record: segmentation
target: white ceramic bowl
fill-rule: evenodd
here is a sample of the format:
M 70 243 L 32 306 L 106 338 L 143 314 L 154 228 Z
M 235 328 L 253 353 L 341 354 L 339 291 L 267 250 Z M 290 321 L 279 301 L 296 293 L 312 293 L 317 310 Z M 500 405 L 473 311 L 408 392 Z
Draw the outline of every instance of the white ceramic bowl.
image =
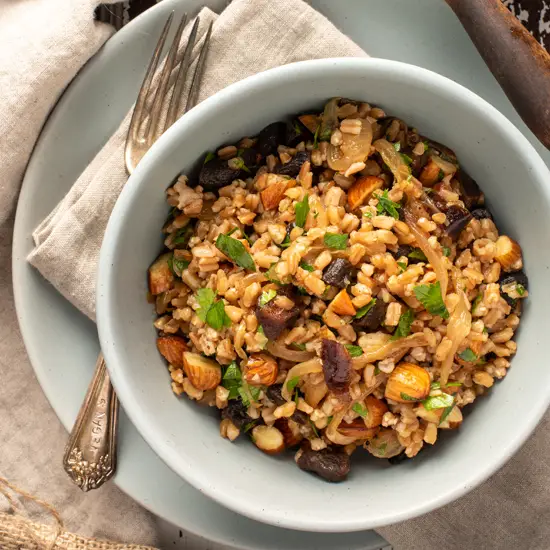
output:
M 295 529 L 334 532 L 361 530 L 409 519 L 456 499 L 489 477 L 512 455 L 531 433 L 550 402 L 550 370 L 545 348 L 550 301 L 548 286 L 550 259 L 550 175 L 542 160 L 521 133 L 488 103 L 449 79 L 416 67 L 390 61 L 371 59 L 337 59 L 303 62 L 267 71 L 229 87 L 199 105 L 174 125 L 146 155 L 123 190 L 109 222 L 101 254 L 98 279 L 97 317 L 102 348 L 121 403 L 144 438 L 169 466 L 199 490 L 237 512 L 266 523 Z M 507 377 L 472 406 L 462 427 L 413 460 L 395 467 L 357 452 L 353 457 L 351 474 L 346 482 L 332 485 L 297 468 L 291 456 L 271 457 L 257 451 L 245 437 L 232 444 L 220 437 L 218 414 L 172 394 L 167 368 L 156 350 L 153 308 L 146 302 L 146 269 L 162 248 L 161 228 L 168 212 L 164 191 L 180 172 L 186 173 L 206 151 L 259 131 L 263 126 L 288 115 L 323 105 L 328 98 L 336 95 L 369 101 L 419 128 L 422 133 L 453 148 L 465 168 L 480 183 L 501 229 L 520 241 L 531 286 L 518 340 L 518 352 Z

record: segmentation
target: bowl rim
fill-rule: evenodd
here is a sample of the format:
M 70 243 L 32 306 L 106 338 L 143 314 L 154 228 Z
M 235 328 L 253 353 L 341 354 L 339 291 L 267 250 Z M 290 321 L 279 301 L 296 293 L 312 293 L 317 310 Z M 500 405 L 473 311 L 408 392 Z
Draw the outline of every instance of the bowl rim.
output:
M 178 120 L 148 151 L 124 187 L 115 205 L 107 226 L 100 253 L 97 278 L 96 299 L 97 321 L 100 341 L 112 381 L 122 405 L 141 435 L 167 465 L 198 490 L 231 510 L 258 521 L 292 529 L 322 532 L 348 532 L 376 528 L 413 518 L 431 511 L 457 499 L 482 483 L 504 465 L 532 433 L 550 404 L 550 389 L 537 400 L 530 403 L 531 408 L 527 411 L 523 428 L 510 437 L 507 445 L 466 477 L 466 481 L 442 492 L 436 497 L 422 503 L 416 502 L 410 509 L 394 514 L 379 515 L 376 520 L 365 518 L 346 518 L 343 514 L 330 524 L 317 522 L 313 514 L 299 518 L 291 517 L 277 510 L 255 507 L 253 503 L 237 499 L 215 488 L 207 482 L 205 473 L 197 475 L 184 460 L 176 460 L 161 432 L 157 431 L 150 418 L 141 409 L 138 396 L 133 393 L 123 373 L 125 369 L 117 367 L 118 359 L 110 338 L 116 331 L 110 311 L 112 288 L 111 266 L 117 260 L 114 252 L 127 210 L 133 196 L 139 192 L 149 170 L 155 166 L 156 159 L 178 134 L 184 125 L 199 118 L 210 109 L 216 109 L 216 104 L 235 97 L 243 97 L 251 86 L 266 86 L 274 79 L 290 80 L 303 71 L 325 70 L 350 68 L 364 73 L 372 70 L 389 74 L 399 72 L 405 79 L 422 80 L 426 86 L 433 86 L 462 103 L 467 103 L 484 117 L 492 121 L 511 140 L 520 156 L 529 159 L 533 174 L 542 175 L 534 180 L 550 179 L 550 171 L 528 140 L 503 114 L 481 97 L 455 81 L 432 71 L 406 63 L 390 60 L 370 58 L 329 58 L 301 61 L 274 68 L 246 78 L 227 87 L 206 99 Z M 550 187 L 537 183 L 537 190 L 550 208 Z

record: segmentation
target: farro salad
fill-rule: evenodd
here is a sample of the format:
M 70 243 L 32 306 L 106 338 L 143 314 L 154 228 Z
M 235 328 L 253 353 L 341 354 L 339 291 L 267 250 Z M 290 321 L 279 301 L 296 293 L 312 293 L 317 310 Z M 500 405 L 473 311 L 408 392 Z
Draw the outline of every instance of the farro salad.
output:
M 520 246 L 508 236 L 500 235 L 478 185 L 466 174 L 451 149 L 424 136 L 405 122 L 363 102 L 333 97 L 320 113 L 308 113 L 266 126 L 258 135 L 207 153 L 199 174 L 192 178 L 181 176 L 166 192 L 172 210 L 163 229 L 166 249 L 148 270 L 150 298 L 156 307 L 159 351 L 167 361 L 174 393 L 220 410 L 220 433 L 231 441 L 244 434 L 261 450 L 272 455 L 294 448 L 296 465 L 329 481 L 341 481 L 349 474 L 351 454 L 365 452 L 393 463 L 416 456 L 425 445 L 435 445 L 439 431 L 457 429 L 463 421 L 462 409 L 505 376 L 516 347 L 513 337 L 520 320 L 522 300 L 529 295 Z

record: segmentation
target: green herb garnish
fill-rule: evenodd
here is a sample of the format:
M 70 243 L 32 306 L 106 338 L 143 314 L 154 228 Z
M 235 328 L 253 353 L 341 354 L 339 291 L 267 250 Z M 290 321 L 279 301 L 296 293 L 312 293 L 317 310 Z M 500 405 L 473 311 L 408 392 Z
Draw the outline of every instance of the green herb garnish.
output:
M 445 176 L 445 173 L 440 168 L 438 175 L 438 182 L 443 180 Z
M 401 148 L 401 143 L 399 142 L 397 142 L 393 144 L 393 146 L 396 152 L 399 152 Z
M 319 434 L 315 425 L 311 420 L 310 418 L 310 423 L 315 436 L 317 437 L 315 438 L 319 438 Z
M 248 407 L 251 403 L 251 399 L 254 401 L 258 401 L 260 394 L 261 390 L 260 388 L 243 383 L 238 389 L 239 396 L 240 396 L 244 406 Z
M 483 298 L 483 294 L 481 293 L 479 293 L 474 300 L 472 304 L 471 311 L 473 314 L 475 311 L 475 310 Z
M 400 393 L 401 398 L 407 401 L 418 401 L 418 399 L 411 396 L 403 392 Z
M 205 156 L 203 164 L 205 164 L 216 158 L 216 154 L 213 152 L 209 151 Z
M 306 194 L 303 200 L 297 203 L 295 207 L 295 223 L 297 227 L 303 228 L 306 222 L 308 214 L 310 210 L 308 199 L 310 197 Z
M 273 289 L 271 289 L 263 292 L 260 297 L 259 302 L 260 307 L 263 307 L 277 296 L 277 291 Z
M 451 253 L 451 249 L 449 247 L 443 246 L 445 247 L 442 247 L 443 254 L 445 257 L 449 257 Z
M 344 234 L 339 234 L 326 232 L 324 236 L 324 244 L 328 247 L 332 249 L 339 250 L 345 250 L 348 244 L 348 235 Z
M 447 383 L 445 387 L 458 387 L 462 386 L 462 383 L 460 382 L 449 382 L 451 383 Z
M 368 218 L 372 218 L 373 216 L 372 212 L 368 211 L 366 211 L 363 215 Z
M 426 262 L 428 261 L 427 258 L 422 250 L 418 248 L 417 247 L 408 254 L 408 258 Z
M 209 309 L 206 315 L 206 323 L 216 330 L 218 331 L 225 327 L 231 326 L 231 321 L 225 311 L 225 305 L 223 301 L 219 300 L 214 303 Z
M 321 125 L 319 124 L 316 129 L 314 135 L 313 147 L 315 150 L 318 146 L 318 142 L 320 129 Z
M 189 266 L 190 262 L 186 260 L 176 258 L 172 255 L 168 260 L 168 264 L 171 270 L 176 276 L 181 277 L 182 272 Z
M 414 293 L 417 299 L 418 299 L 430 314 L 439 316 L 445 319 L 449 319 L 449 314 L 442 297 L 440 283 L 439 281 L 433 284 L 414 286 Z
M 279 246 L 279 247 L 284 249 L 289 247 L 291 244 L 291 242 L 289 234 L 287 233 L 284 240 L 283 240 Z
M 356 319 L 360 319 L 366 315 L 374 306 L 376 303 L 377 299 L 373 298 L 370 302 L 361 308 L 357 311 L 355 317 Z
M 411 325 L 414 320 L 414 313 L 412 309 L 409 309 L 401 315 L 399 320 L 398 325 L 394 333 L 391 338 L 392 341 L 409 335 L 411 330 Z
M 296 286 L 297 293 L 300 295 L 305 296 L 309 295 L 309 294 L 305 288 L 300 286 L 298 286 L 297 288 Z M 313 319 L 313 316 L 312 317 Z
M 441 416 L 439 424 L 441 424 L 444 422 L 451 412 L 455 405 L 454 404 L 454 403 L 445 408 Z
M 292 345 L 297 349 L 301 351 L 305 351 L 306 349 L 306 345 L 302 343 L 293 343 Z
M 239 395 L 238 389 L 241 385 L 242 379 L 242 375 L 237 363 L 234 361 L 226 368 L 222 378 L 222 386 L 230 391 L 229 392 L 228 399 L 236 399 Z
M 463 360 L 467 362 L 473 362 L 477 360 L 478 358 L 476 354 L 469 348 L 466 348 L 465 350 L 460 353 L 459 352 L 459 357 Z
M 174 235 L 172 239 L 172 245 L 181 245 L 182 248 L 186 248 L 193 234 L 193 229 L 189 226 L 185 226 L 185 227 L 178 229 Z
M 523 296 L 525 294 L 526 290 L 524 286 L 522 284 L 518 283 L 516 285 L 516 292 L 517 292 L 519 296 Z
M 409 166 L 412 164 L 413 160 L 410 156 L 404 153 L 401 153 L 401 156 L 406 165 Z
M 243 170 L 246 172 L 250 173 L 250 169 L 246 166 L 244 159 L 238 156 L 231 159 L 232 167 L 237 170 Z
M 405 271 L 407 268 L 407 264 L 404 262 L 399 262 L 398 260 L 397 264 L 401 270 L 401 271 Z
M 264 329 L 262 325 L 259 325 L 257 331 L 260 334 L 264 336 L 265 336 L 265 334 Z
M 287 382 L 286 386 L 289 393 L 292 393 L 295 388 L 299 382 L 300 379 L 299 376 L 297 376 L 292 378 Z
M 454 397 L 450 395 L 445 393 L 439 394 L 441 395 L 431 396 L 424 400 L 422 403 L 425 409 L 429 411 L 437 409 L 445 408 L 453 405 L 454 401 Z
M 216 295 L 214 291 L 208 288 L 200 288 L 197 292 L 196 298 L 200 306 L 196 313 L 199 318 L 216 330 L 221 330 L 222 328 L 231 326 L 231 322 L 225 311 L 225 305 L 222 300 L 216 301 L 215 298 Z
M 384 190 L 382 194 L 375 194 L 374 197 L 378 200 L 377 209 L 378 214 L 382 214 L 387 213 L 395 219 L 399 219 L 399 215 L 398 211 L 401 207 L 401 205 L 391 200 L 388 195 L 388 190 Z
M 299 265 L 301 268 L 309 272 L 313 272 L 315 269 L 313 266 L 308 263 L 304 261 L 301 261 Z
M 354 345 L 350 344 L 346 344 L 345 347 L 352 358 L 353 357 L 358 357 L 362 355 L 363 353 L 363 349 L 359 346 Z
M 206 288 L 202 288 L 197 291 L 196 299 L 201 307 L 196 311 L 198 317 L 204 322 L 206 322 L 206 317 L 209 310 L 214 303 L 216 295 L 212 289 Z
M 216 247 L 225 255 L 233 261 L 239 266 L 250 271 L 257 271 L 252 256 L 247 251 L 242 242 L 227 235 L 220 234 L 216 241 Z
M 358 414 L 363 418 L 365 418 L 368 414 L 368 409 L 366 409 L 363 405 L 359 403 L 355 403 L 352 407 L 352 410 Z

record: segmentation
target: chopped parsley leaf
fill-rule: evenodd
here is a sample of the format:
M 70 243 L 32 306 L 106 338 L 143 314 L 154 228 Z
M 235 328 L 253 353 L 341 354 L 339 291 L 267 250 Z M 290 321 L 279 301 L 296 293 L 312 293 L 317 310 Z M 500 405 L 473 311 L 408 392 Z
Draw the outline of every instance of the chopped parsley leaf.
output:
M 398 260 L 397 264 L 401 270 L 401 271 L 405 271 L 407 268 L 407 264 L 404 262 L 399 262 Z
M 352 358 L 353 357 L 358 357 L 362 355 L 363 353 L 363 349 L 359 346 L 354 345 L 350 344 L 346 344 L 345 347 Z
M 393 143 L 393 146 L 396 152 L 399 152 L 401 148 L 401 143 L 399 142 L 395 142 L 397 143 Z
M 526 290 L 524 286 L 522 284 L 518 283 L 516 285 L 516 291 L 518 295 L 522 296 L 525 294 Z
M 250 271 L 256 271 L 256 267 L 253 259 L 246 249 L 242 242 L 229 236 L 221 233 L 216 240 L 216 246 L 222 253 L 233 261 L 239 266 Z
M 409 260 L 410 259 L 415 259 L 421 261 L 428 262 L 427 258 L 422 250 L 418 248 L 413 249 L 408 255 Z
M 205 164 L 216 158 L 216 154 L 213 152 L 209 151 L 205 156 L 203 164 Z
M 441 395 L 431 396 L 424 400 L 422 403 L 425 409 L 429 411 L 437 409 L 445 408 L 453 405 L 454 401 L 454 396 L 444 393 L 439 394 Z
M 467 362 L 473 362 L 477 360 L 478 358 L 476 354 L 469 348 L 466 348 L 465 350 L 460 353 L 459 352 L 459 357 L 463 360 Z
M 259 302 L 260 307 L 263 307 L 277 296 L 277 291 L 273 289 L 271 289 L 263 292 L 260 297 Z
M 372 308 L 376 303 L 377 299 L 373 298 L 368 304 L 359 309 L 356 313 L 355 317 L 356 319 L 360 319 L 366 315 Z
M 357 402 L 352 406 L 352 410 L 358 414 L 363 418 L 365 418 L 368 414 L 368 409 L 363 406 L 362 404 Z
M 387 213 L 395 219 L 399 219 L 399 215 L 398 211 L 401 207 L 401 205 L 391 200 L 388 195 L 388 190 L 384 190 L 382 194 L 375 194 L 374 196 L 378 201 L 377 210 L 378 214 L 382 214 Z
M 310 210 L 309 203 L 308 201 L 310 197 L 306 194 L 303 200 L 297 203 L 295 207 L 295 223 L 297 227 L 303 228 L 306 222 L 308 214 Z
M 309 272 L 313 272 L 315 269 L 312 265 L 304 261 L 301 261 L 299 265 L 301 268 Z
M 442 424 L 447 418 L 451 412 L 455 405 L 454 404 L 454 403 L 445 408 L 441 416 L 439 424 Z
M 218 331 L 225 327 L 231 326 L 231 321 L 225 311 L 225 305 L 222 299 L 214 303 L 209 309 L 206 315 L 206 323 L 216 330 Z
M 443 254 L 445 257 L 449 257 L 451 253 L 451 249 L 449 247 L 443 246 L 445 247 L 442 247 Z
M 287 389 L 291 394 L 299 382 L 300 379 L 299 376 L 295 376 L 288 381 L 286 385 Z
M 324 236 L 324 244 L 328 247 L 332 249 L 339 250 L 346 250 L 348 243 L 348 235 L 344 234 L 340 234 L 327 232 Z
M 418 401 L 418 399 L 411 396 L 403 392 L 401 392 L 400 395 L 403 400 L 408 401 Z
M 411 325 L 414 320 L 414 313 L 412 309 L 407 309 L 400 317 L 397 328 L 391 338 L 392 341 L 409 335 L 411 330 Z
M 442 298 L 440 283 L 438 280 L 435 284 L 419 285 L 414 288 L 414 293 L 417 299 L 418 299 L 430 314 L 439 316 L 445 319 L 449 319 L 449 313 Z

